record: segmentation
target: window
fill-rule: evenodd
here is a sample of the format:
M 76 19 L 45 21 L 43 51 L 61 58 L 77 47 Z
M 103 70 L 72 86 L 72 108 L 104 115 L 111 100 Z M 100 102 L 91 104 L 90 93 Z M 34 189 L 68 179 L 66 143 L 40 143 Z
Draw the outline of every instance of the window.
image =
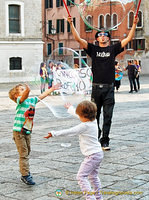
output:
M 112 17 L 112 26 L 116 28 L 113 29 L 117 29 L 117 26 L 116 26 L 118 23 L 118 19 L 117 14 L 113 14 Z
M 117 44 L 119 41 L 118 39 L 114 39 L 116 40 L 111 40 L 111 45 Z
M 48 45 L 47 43 L 47 55 L 49 56 L 50 55 L 52 51 L 52 46 L 50 42 Z
M 128 50 L 132 50 L 133 48 L 133 44 L 132 43 L 134 42 L 130 41 L 126 46 L 127 51 Z
M 10 58 L 9 59 L 9 67 L 10 65 L 9 69 L 12 70 L 22 70 L 22 58 L 18 57 L 12 57 Z
M 20 27 L 20 6 L 18 5 L 9 5 L 9 33 L 19 33 L 21 32 Z
M 133 49 L 136 50 L 145 50 L 145 39 L 134 39 L 133 42 Z
M 52 24 L 52 20 L 48 20 L 48 34 L 51 34 Z
M 104 17 L 105 16 L 101 15 L 99 17 L 99 27 L 100 29 L 104 28 Z
M 67 32 L 71 32 L 71 30 L 69 22 L 67 22 Z M 76 28 L 76 20 L 77 19 L 73 18 L 73 23 Z
M 74 5 L 74 0 L 71 0 L 71 2 L 69 0 L 67 0 L 67 6 L 71 6 L 71 5 Z M 72 3 L 71 2 L 72 2 Z
M 106 28 L 110 28 L 111 26 L 111 17 L 108 13 L 106 16 Z
M 56 7 L 64 6 L 63 5 L 63 0 L 56 0 Z
M 128 28 L 131 28 L 133 24 L 134 15 L 135 14 L 131 11 L 128 16 Z
M 53 8 L 53 0 L 45 0 L 45 8 Z
M 85 30 L 87 32 L 89 31 L 89 32 L 92 31 L 92 30 L 89 25 L 92 25 L 92 21 L 94 21 L 92 20 L 92 16 L 88 16 L 86 17 L 86 22 L 87 22 L 87 24 L 85 24 Z M 88 25 L 88 24 L 90 24 Z
M 137 28 L 142 28 L 143 26 L 143 16 L 141 11 L 139 11 L 138 14 L 139 21 L 138 21 L 136 29 Z
M 64 33 L 64 19 L 58 19 L 57 22 L 57 33 Z
M 63 55 L 63 49 L 62 46 L 63 48 L 63 43 L 59 43 L 59 55 Z
M 84 50 L 75 51 L 78 53 L 76 55 L 74 52 L 74 63 L 76 64 L 77 63 L 81 68 L 86 67 L 87 61 L 87 55 L 85 51 Z

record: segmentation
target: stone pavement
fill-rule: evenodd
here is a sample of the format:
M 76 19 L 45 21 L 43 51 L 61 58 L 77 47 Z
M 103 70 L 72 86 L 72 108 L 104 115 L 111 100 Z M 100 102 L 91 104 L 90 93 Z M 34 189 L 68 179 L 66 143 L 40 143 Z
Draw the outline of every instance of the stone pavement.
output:
M 56 129 L 54 130 L 62 129 L 66 127 L 70 127 L 80 122 L 72 117 L 67 119 L 59 119 L 54 117 L 49 110 L 42 103 L 38 103 L 35 116 L 32 138 L 32 151 L 30 157 L 30 162 L 31 172 L 37 185 L 31 187 L 26 185 L 20 181 L 20 175 L 18 165 L 18 154 L 14 143 L 12 139 L 12 129 L 15 110 L 15 103 L 8 99 L 8 90 L 14 84 L 0 84 L 0 119 L 1 123 L 0 134 L 0 200 L 55 200 L 59 199 L 64 200 L 83 200 L 84 198 L 79 192 L 80 190 L 76 180 L 76 175 L 83 157 L 80 152 L 79 145 L 77 137 L 64 137 L 54 138 L 47 140 L 43 138 L 49 130 Z M 111 148 L 111 152 L 105 152 L 99 175 L 102 183 L 102 192 L 105 200 L 149 200 L 149 133 L 148 129 L 149 125 L 149 77 L 141 77 L 141 90 L 137 93 L 129 94 L 129 85 L 127 77 L 123 77 L 122 84 L 119 92 L 115 94 L 116 100 L 110 136 L 111 140 L 110 144 Z M 60 145 L 63 143 L 71 143 L 71 147 L 64 147 Z M 58 198 L 55 193 L 59 188 L 62 193 Z

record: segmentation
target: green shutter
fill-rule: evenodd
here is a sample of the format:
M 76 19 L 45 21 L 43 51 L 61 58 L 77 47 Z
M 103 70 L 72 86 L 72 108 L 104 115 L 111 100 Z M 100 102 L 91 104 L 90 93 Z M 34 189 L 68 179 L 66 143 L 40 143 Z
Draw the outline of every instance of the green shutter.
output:
M 59 28 L 60 20 L 58 18 L 57 23 L 57 33 L 61 32 L 60 31 Z
M 48 7 L 48 0 L 45 0 L 45 9 L 49 8 Z
M 63 55 L 63 49 L 60 49 L 63 47 L 63 43 L 59 43 L 59 55 Z
M 47 55 L 50 55 L 52 50 L 51 48 L 51 44 L 50 42 L 47 46 Z
M 67 24 L 67 32 L 70 32 L 71 28 L 70 30 L 70 25 L 68 21 Z
M 62 19 L 61 22 L 61 32 L 65 33 L 64 32 L 64 19 Z
M 67 0 L 67 6 L 70 6 L 70 2 L 71 1 Z
M 51 34 L 52 22 L 52 20 L 49 20 L 48 23 L 48 33 Z

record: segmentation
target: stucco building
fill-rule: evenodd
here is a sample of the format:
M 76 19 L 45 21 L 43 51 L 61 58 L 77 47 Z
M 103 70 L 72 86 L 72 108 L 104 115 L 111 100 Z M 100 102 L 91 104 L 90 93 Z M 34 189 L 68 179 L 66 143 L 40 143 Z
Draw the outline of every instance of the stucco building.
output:
M 41 7 L 41 0 L 1 0 L 0 3 L 0 62 L 0 83 L 9 82 L 15 82 L 35 80 L 33 79 L 38 76 L 39 72 L 39 66 L 43 58 L 43 51 L 42 32 L 42 28 L 41 30 L 42 25 L 41 20 L 42 22 Z

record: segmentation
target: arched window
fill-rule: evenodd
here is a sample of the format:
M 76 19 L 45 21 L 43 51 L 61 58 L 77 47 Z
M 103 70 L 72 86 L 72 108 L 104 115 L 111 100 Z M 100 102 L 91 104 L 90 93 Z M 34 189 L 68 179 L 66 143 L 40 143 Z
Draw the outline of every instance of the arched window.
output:
M 129 12 L 128 19 L 128 28 L 131 28 L 133 24 L 134 16 L 134 12 L 130 11 L 132 12 Z
M 113 29 L 117 29 L 116 25 L 118 24 L 118 18 L 117 14 L 114 13 L 112 16 L 112 26 L 116 28 Z
M 99 29 L 105 28 L 104 27 L 104 17 L 105 16 L 101 15 L 99 17 L 99 26 L 98 24 Z
M 106 29 L 111 27 L 111 17 L 108 13 L 106 16 Z
M 85 26 L 85 31 L 92 31 L 92 28 L 89 26 L 90 25 L 92 25 L 93 24 L 93 20 L 92 16 L 88 15 L 86 18 L 87 23 L 87 24 L 86 23 Z M 88 23 L 89 25 L 88 25 L 87 25 Z
M 137 28 L 142 28 L 143 26 L 143 18 L 142 11 L 140 11 L 139 10 L 138 15 L 139 20 L 137 24 Z

